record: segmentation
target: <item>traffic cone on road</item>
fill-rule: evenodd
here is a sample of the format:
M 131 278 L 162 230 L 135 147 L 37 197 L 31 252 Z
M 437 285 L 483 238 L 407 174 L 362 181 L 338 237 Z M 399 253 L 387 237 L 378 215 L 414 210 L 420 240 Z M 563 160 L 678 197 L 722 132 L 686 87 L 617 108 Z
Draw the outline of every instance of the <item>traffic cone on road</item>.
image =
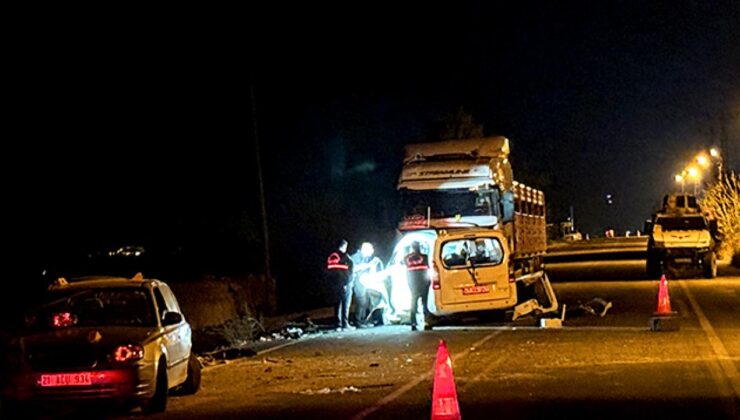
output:
M 664 273 L 661 278 L 659 288 L 656 315 L 664 315 L 672 313 L 671 307 L 670 298 L 668 287 L 668 282 L 666 277 Z
M 660 281 L 659 285 L 656 310 L 653 316 L 649 320 L 649 324 L 651 331 L 677 331 L 680 327 L 680 319 L 677 313 L 673 311 L 671 307 L 669 290 L 668 285 L 668 281 L 664 273 Z
M 435 363 L 432 403 L 432 409 L 431 420 L 460 420 L 461 417 L 454 379 L 450 356 L 444 340 L 440 340 Z

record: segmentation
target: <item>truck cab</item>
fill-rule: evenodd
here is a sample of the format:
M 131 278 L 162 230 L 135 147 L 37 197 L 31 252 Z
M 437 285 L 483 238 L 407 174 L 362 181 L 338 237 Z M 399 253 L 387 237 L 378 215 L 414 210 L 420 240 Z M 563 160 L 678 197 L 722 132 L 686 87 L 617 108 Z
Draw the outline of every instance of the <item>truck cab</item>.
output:
M 706 218 L 702 212 L 694 196 L 686 194 L 670 194 L 663 199 L 663 208 L 656 212 L 646 226 L 649 234 L 648 251 L 646 266 L 648 277 L 656 278 L 668 271 L 683 271 L 687 268 L 700 268 L 705 278 L 713 278 L 717 276 L 716 245 L 712 231 L 716 224 Z

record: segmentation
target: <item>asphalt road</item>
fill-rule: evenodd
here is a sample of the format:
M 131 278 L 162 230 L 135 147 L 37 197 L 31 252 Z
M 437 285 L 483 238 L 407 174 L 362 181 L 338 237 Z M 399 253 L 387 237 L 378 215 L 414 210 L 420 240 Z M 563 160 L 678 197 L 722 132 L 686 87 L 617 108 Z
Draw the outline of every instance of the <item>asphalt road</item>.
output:
M 727 269 L 714 280 L 692 279 L 670 281 L 672 307 L 680 313 L 680 332 L 649 332 L 647 325 L 656 303 L 657 281 L 643 280 L 644 260 L 551 265 L 550 270 L 558 274 L 555 286 L 560 302 L 569 308 L 563 329 L 539 329 L 530 321 L 514 325 L 467 318 L 432 331 L 412 332 L 406 326 L 392 326 L 341 333 L 334 332 L 306 338 L 259 355 L 203 370 L 203 389 L 195 396 L 171 398 L 167 412 L 158 418 L 302 418 L 342 419 L 429 418 L 431 408 L 432 370 L 439 340 L 444 338 L 450 349 L 461 412 L 464 419 L 483 418 L 593 418 L 665 419 L 688 418 L 740 419 L 740 272 Z M 612 302 L 612 307 L 603 318 L 575 309 L 596 296 Z

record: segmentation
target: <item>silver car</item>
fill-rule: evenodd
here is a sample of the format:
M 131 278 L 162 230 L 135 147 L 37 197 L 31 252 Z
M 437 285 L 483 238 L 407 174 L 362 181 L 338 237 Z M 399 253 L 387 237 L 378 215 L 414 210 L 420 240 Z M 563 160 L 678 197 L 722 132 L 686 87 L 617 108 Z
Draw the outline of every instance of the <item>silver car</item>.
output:
M 139 406 L 146 412 L 161 412 L 166 409 L 168 393 L 173 389 L 192 394 L 200 387 L 200 364 L 191 351 L 191 329 L 181 312 L 174 294 L 163 281 L 144 279 L 138 275 L 132 279 L 107 277 L 71 282 L 60 279 L 50 290 L 43 304 L 30 311 L 26 318 L 27 330 L 13 339 L 6 354 L 7 378 L 2 386 L 3 401 L 14 405 L 39 401 L 105 401 L 129 409 Z

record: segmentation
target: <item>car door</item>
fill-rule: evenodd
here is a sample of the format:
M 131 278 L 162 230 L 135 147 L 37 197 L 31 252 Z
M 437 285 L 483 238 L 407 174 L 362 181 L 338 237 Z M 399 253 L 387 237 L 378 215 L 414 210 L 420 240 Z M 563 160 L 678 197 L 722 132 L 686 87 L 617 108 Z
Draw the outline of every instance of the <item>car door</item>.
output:
M 183 348 L 182 325 L 186 323 L 182 320 L 180 323 L 172 325 L 163 325 L 164 343 L 167 353 L 168 375 L 172 379 L 172 370 L 182 365 L 187 356 Z M 169 307 L 161 286 L 155 286 L 153 291 L 157 305 L 159 319 L 163 320 L 166 312 L 179 312 L 179 308 L 170 303 Z
M 177 325 L 178 343 L 178 353 L 181 357 L 178 360 L 187 360 L 190 354 L 192 345 L 191 336 L 192 334 L 190 325 L 184 317 L 174 294 L 168 286 L 164 284 L 159 286 L 165 300 L 168 310 L 180 313 L 183 317 L 183 321 Z

